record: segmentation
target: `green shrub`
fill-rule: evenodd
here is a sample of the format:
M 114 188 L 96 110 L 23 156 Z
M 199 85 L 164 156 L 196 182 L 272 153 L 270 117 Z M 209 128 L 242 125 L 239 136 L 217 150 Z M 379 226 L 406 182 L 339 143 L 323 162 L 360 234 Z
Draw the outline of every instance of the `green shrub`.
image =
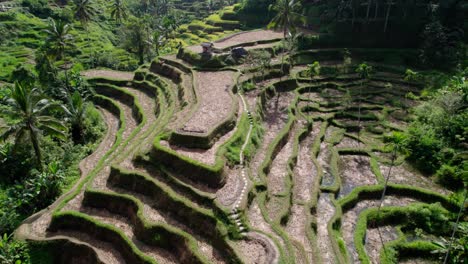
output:
M 28 249 L 26 243 L 19 241 L 14 240 L 5 233 L 0 240 L 0 263 L 5 264 L 26 264 L 30 262 L 29 260 Z
M 26 8 L 32 14 L 33 14 L 38 17 L 42 18 L 46 18 L 51 16 L 52 14 L 52 10 L 49 5 L 47 0 L 23 0 L 22 2 L 22 6 Z

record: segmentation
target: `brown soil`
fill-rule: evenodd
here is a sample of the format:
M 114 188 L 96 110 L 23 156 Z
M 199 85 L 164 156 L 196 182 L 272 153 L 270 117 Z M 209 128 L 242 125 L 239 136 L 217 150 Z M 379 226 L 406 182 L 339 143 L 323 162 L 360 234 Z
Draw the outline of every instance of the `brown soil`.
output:
M 198 108 L 196 111 L 180 130 L 181 132 L 202 133 L 207 133 L 217 126 L 222 121 L 228 117 L 232 110 L 232 103 L 231 90 L 234 83 L 234 72 L 230 71 L 220 71 L 218 72 L 196 72 L 195 77 L 197 82 L 196 89 L 199 102 Z
M 264 247 L 259 241 L 253 240 L 242 240 L 237 243 L 237 247 L 239 248 L 239 254 L 240 252 L 242 258 L 246 264 L 268 264 L 267 259 L 267 253 Z
M 131 195 L 142 202 L 144 206 L 143 214 L 144 218 L 152 222 L 157 223 L 165 223 L 180 229 L 188 233 L 196 239 L 200 251 L 204 252 L 206 254 L 204 256 L 210 259 L 214 263 L 224 263 L 223 257 L 221 255 L 206 239 L 198 235 L 197 231 L 190 228 L 184 223 L 180 222 L 174 218 L 170 213 L 166 212 L 159 211 L 151 205 L 155 204 L 152 199 L 144 195 L 126 190 L 119 188 L 112 187 L 112 191 L 116 191 L 118 193 Z
M 49 232 L 47 237 L 52 239 L 55 238 L 60 238 L 65 236 L 66 238 L 70 237 L 82 242 L 86 243 L 92 246 L 96 253 L 97 253 L 100 260 L 107 264 L 126 264 L 126 263 L 120 253 L 115 249 L 111 243 L 105 242 L 97 239 L 91 236 L 84 233 L 72 231 L 61 231 L 57 232 Z
M 279 252 L 278 250 L 270 238 L 260 233 L 254 232 L 248 232 L 245 240 L 241 240 L 235 244 L 238 250 L 241 255 L 241 257 L 246 264 L 278 264 Z
M 340 195 L 345 195 L 352 191 L 356 187 L 366 185 L 373 185 L 378 184 L 376 177 L 371 170 L 370 165 L 370 158 L 366 156 L 356 155 L 344 155 L 340 156 L 341 162 L 340 168 L 342 168 L 340 171 L 340 175 L 342 179 L 342 187 L 340 191 Z
M 103 223 L 108 224 L 117 228 L 123 232 L 137 247 L 140 250 L 145 254 L 156 260 L 158 263 L 165 264 L 178 263 L 175 255 L 168 251 L 158 247 L 150 246 L 140 241 L 136 238 L 132 227 L 127 218 L 117 215 L 113 214 L 108 211 L 104 209 L 88 208 L 82 208 L 81 211 L 91 216 L 97 220 Z
M 216 141 L 210 149 L 198 149 L 181 147 L 173 145 L 170 145 L 168 141 L 161 140 L 160 143 L 163 147 L 169 148 L 175 151 L 179 154 L 183 155 L 189 158 L 200 162 L 206 164 L 210 165 L 214 165 L 216 161 L 216 153 L 222 145 L 226 143 L 233 135 L 237 130 L 237 126 L 229 132 L 224 135 Z M 239 107 L 236 124 L 239 124 L 240 119 L 242 111 L 242 106 L 240 101 L 239 103 Z
M 294 204 L 291 209 L 291 213 L 285 230 L 292 239 L 299 243 L 300 246 L 305 250 L 306 256 L 306 263 L 311 263 L 313 260 L 313 252 L 311 244 L 307 236 L 307 230 L 310 228 L 308 218 L 309 220 L 309 209 L 305 206 Z
M 143 111 L 143 113 L 146 117 L 147 120 L 145 125 L 142 127 L 141 131 L 144 132 L 148 130 L 154 123 L 157 119 L 157 115 L 156 117 L 155 112 L 156 99 L 148 96 L 148 95 L 141 91 L 135 88 L 127 87 L 123 88 L 125 89 L 134 95 L 138 100 Z M 145 152 L 144 148 L 143 150 L 139 151 Z M 144 145 L 142 145 L 142 147 L 147 147 Z
M 244 183 L 241 177 L 241 168 L 234 168 L 232 169 L 226 168 L 226 184 L 220 189 L 216 193 L 217 200 L 224 206 L 228 207 L 234 204 L 241 195 L 242 188 L 244 187 Z
M 294 141 L 299 128 L 293 128 L 289 135 L 287 143 L 284 146 L 274 158 L 271 165 L 270 170 L 267 176 L 267 187 L 270 195 L 278 195 L 282 194 L 286 191 L 285 186 L 286 180 L 288 173 L 288 161 L 293 153 Z
M 416 171 L 416 169 L 409 166 L 409 165 L 405 163 L 399 166 L 394 166 L 391 171 L 389 182 L 398 184 L 402 184 L 412 186 L 428 189 L 448 196 L 451 192 L 443 188 L 435 183 L 429 178 Z M 381 164 L 380 168 L 382 175 L 387 176 L 390 166 L 385 165 Z
M 268 223 L 264 219 L 259 206 L 256 199 L 254 200 L 253 200 L 248 210 L 247 214 L 247 218 L 251 227 L 254 229 L 264 232 L 266 234 L 270 235 L 279 241 L 281 247 L 285 249 L 285 246 L 283 240 L 276 234 Z
M 278 132 L 283 128 L 287 121 L 288 116 L 287 113 L 287 109 L 294 98 L 294 93 L 289 92 L 287 93 L 280 93 L 276 96 L 268 101 L 266 106 L 264 123 L 263 124 L 265 131 L 263 137 L 263 141 L 261 146 L 252 160 L 250 164 L 250 168 L 252 173 L 253 178 L 257 181 L 260 180 L 257 173 L 260 166 L 263 162 L 265 158 L 266 152 L 271 143 L 277 135 Z
M 341 231 L 342 235 L 347 247 L 348 252 L 354 262 L 358 262 L 358 256 L 354 246 L 354 232 L 358 217 L 361 212 L 362 211 L 369 208 L 378 206 L 381 200 L 363 200 L 357 204 L 354 208 L 344 213 L 342 219 Z M 392 196 L 386 196 L 382 205 L 383 206 L 405 206 L 415 202 L 416 200 L 409 198 L 404 198 Z
M 329 194 L 322 193 L 320 196 L 317 207 L 317 243 L 321 258 L 323 263 L 335 263 L 334 251 L 331 243 L 330 238 L 334 234 L 329 234 L 327 226 L 329 222 L 335 213 L 335 209 L 330 199 Z
M 129 72 L 110 70 L 99 70 L 93 69 L 95 70 L 89 70 L 83 71 L 82 70 L 81 75 L 88 78 L 93 78 L 100 77 L 118 80 L 133 80 L 134 76 L 134 72 Z
M 322 183 L 320 184 L 325 185 L 329 185 L 333 184 L 334 180 L 334 179 L 331 173 L 330 166 L 330 162 L 331 154 L 329 150 L 329 144 L 325 142 L 322 141 L 320 147 L 319 153 L 317 159 L 318 162 L 321 167 L 323 174 Z
M 311 147 L 319 132 L 321 126 L 321 122 L 314 122 L 312 130 L 306 138 L 300 142 L 298 152 L 297 163 L 294 169 L 293 174 L 293 180 L 294 184 L 293 189 L 293 198 L 295 202 L 301 202 L 306 203 L 311 200 L 314 187 L 317 183 L 317 169 L 311 159 Z
M 384 244 L 390 241 L 392 241 L 398 238 L 398 234 L 396 228 L 392 226 L 383 226 L 383 227 L 368 229 L 366 233 L 366 252 L 370 259 L 371 263 L 379 263 L 380 259 L 380 253 L 383 248 L 382 245 L 379 234 L 379 230 L 380 231 L 382 238 Z
M 361 144 L 356 140 L 352 138 L 345 136 L 340 142 L 340 143 L 335 146 L 338 148 L 359 148 L 364 146 L 365 145 Z
M 180 191 L 178 188 L 174 188 L 173 185 L 178 183 L 173 183 L 171 179 L 167 179 L 161 175 L 159 170 L 147 163 L 141 166 L 139 164 L 132 169 L 141 173 L 146 174 L 158 181 L 162 185 L 175 191 L 180 196 L 185 197 L 195 203 L 200 207 L 206 207 L 206 205 L 199 204 L 199 203 L 185 192 Z M 193 182 L 189 181 L 188 179 L 184 179 L 191 185 L 206 193 L 207 195 L 215 192 L 216 190 L 209 188 L 204 185 L 198 184 L 198 185 Z
M 269 30 L 257 30 L 254 31 L 237 34 L 232 35 L 218 41 L 214 43 L 215 48 L 222 49 L 244 43 L 251 42 L 266 40 L 276 39 L 284 37 L 282 32 L 277 32 Z M 203 52 L 200 45 L 192 46 L 186 48 L 193 52 L 199 53 Z

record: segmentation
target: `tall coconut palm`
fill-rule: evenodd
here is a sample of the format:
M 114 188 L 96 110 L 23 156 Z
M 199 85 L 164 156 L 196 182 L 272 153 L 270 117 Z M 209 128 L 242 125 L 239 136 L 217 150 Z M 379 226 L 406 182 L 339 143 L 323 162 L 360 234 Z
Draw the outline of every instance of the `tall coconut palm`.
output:
M 277 30 L 280 29 L 283 31 L 284 42 L 286 42 L 286 38 L 292 33 L 296 33 L 296 24 L 302 17 L 301 13 L 297 13 L 301 10 L 301 3 L 296 0 L 275 0 L 277 1 L 268 8 L 278 13 L 271 21 L 268 25 L 268 28 L 272 28 Z M 284 53 L 283 51 L 281 61 L 281 71 L 284 75 Z
M 398 152 L 404 152 L 405 150 L 405 137 L 402 133 L 396 132 L 392 134 L 392 137 L 391 142 L 388 143 L 386 147 L 391 151 L 391 161 L 389 169 L 385 178 L 384 186 L 379 204 L 377 211 L 377 215 L 379 215 L 381 207 L 382 207 L 385 197 L 392 169 L 394 167 Z M 378 226 L 377 227 L 381 243 L 384 249 L 384 254 L 386 254 L 386 250 L 380 230 Z
M 56 59 L 61 59 L 63 56 L 67 48 L 72 45 L 71 41 L 74 39 L 70 33 L 72 27 L 64 21 L 60 20 L 55 20 L 52 18 L 49 19 L 49 24 L 48 28 L 44 30 L 47 34 L 46 43 L 47 50 L 47 54 L 50 55 Z
M 126 7 L 122 0 L 115 0 L 111 6 L 110 9 L 111 13 L 111 17 L 118 23 L 120 24 L 127 19 L 128 16 Z
M 96 16 L 98 12 L 94 6 L 92 0 L 74 0 L 75 7 L 74 8 L 74 15 L 77 20 L 79 20 L 84 27 Z
M 5 140 L 11 136 L 15 136 L 15 145 L 19 144 L 28 138 L 34 149 L 39 168 L 41 169 L 42 165 L 42 158 L 39 140 L 41 133 L 45 133 L 51 136 L 61 139 L 65 139 L 67 128 L 62 122 L 51 116 L 46 113 L 54 108 L 62 108 L 61 105 L 53 103 L 44 97 L 37 88 L 31 89 L 16 82 L 14 86 L 11 90 L 11 95 L 6 101 L 12 109 L 4 110 L 4 114 L 8 115 L 14 120 L 18 120 L 15 124 L 9 125 L 4 125 L 0 134 L 0 140 Z
M 121 28 L 121 34 L 122 46 L 129 51 L 134 53 L 138 56 L 140 65 L 144 63 L 145 57 L 151 50 L 152 46 L 152 37 L 149 32 L 150 27 L 146 18 L 145 17 L 141 18 L 133 18 L 128 20 Z
M 72 138 L 75 143 L 83 143 L 84 139 L 83 130 L 84 130 L 85 110 L 86 112 L 87 103 L 78 91 L 76 91 L 71 95 L 67 93 L 67 100 L 68 102 L 66 111 L 70 118 L 71 124 L 71 134 Z
M 297 22 L 303 17 L 299 12 L 301 9 L 301 3 L 296 0 L 278 0 L 270 6 L 270 9 L 278 13 L 276 15 L 268 25 L 268 28 L 279 29 L 283 31 L 284 38 L 286 39 L 291 32 L 295 32 Z
M 392 7 L 394 3 L 393 4 L 393 0 L 387 0 L 387 10 L 385 18 L 384 28 L 384 32 L 386 32 L 388 27 L 388 23 L 391 10 Z
M 362 88 L 364 84 L 364 81 L 369 79 L 371 75 L 372 70 L 373 70 L 372 66 L 367 65 L 366 63 L 361 63 L 363 64 L 360 64 L 356 70 L 356 71 L 361 79 L 361 83 L 359 88 L 358 99 L 358 130 L 359 128 L 358 135 L 358 145 L 360 141 L 361 119 L 361 104 Z

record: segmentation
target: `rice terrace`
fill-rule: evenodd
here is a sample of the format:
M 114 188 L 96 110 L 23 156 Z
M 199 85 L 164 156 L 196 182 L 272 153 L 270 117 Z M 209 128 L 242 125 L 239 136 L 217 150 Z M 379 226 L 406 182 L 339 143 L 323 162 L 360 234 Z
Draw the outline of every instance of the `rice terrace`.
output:
M 80 0 L 66 1 L 26 0 L 0 1 L 0 249 L 0 264 L 49 263 L 123 263 L 138 264 L 173 263 L 320 264 L 363 263 L 468 263 L 468 94 L 467 25 L 468 5 L 464 1 L 302 0 L 195 1 L 191 0 Z

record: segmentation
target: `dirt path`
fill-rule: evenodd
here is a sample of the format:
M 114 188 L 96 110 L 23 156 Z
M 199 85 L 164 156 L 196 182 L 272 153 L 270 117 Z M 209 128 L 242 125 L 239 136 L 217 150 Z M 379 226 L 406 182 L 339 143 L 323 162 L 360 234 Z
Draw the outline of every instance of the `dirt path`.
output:
M 234 84 L 234 76 L 235 72 L 231 71 L 221 71 L 217 72 L 195 72 L 197 99 L 198 97 L 199 103 L 198 108 L 189 120 L 179 129 L 181 132 L 200 133 L 205 133 L 209 132 L 220 124 L 220 122 L 226 119 L 232 111 L 233 99 L 231 96 L 231 90 Z
M 101 77 L 116 80 L 133 80 L 134 76 L 134 72 L 128 72 L 111 70 L 101 69 L 92 69 L 90 70 L 83 71 L 82 70 L 81 75 L 88 78 L 96 78 Z
M 328 224 L 331 219 L 335 213 L 335 208 L 332 203 L 329 194 L 322 193 L 319 198 L 317 209 L 317 243 L 322 261 L 322 263 L 336 263 L 335 256 L 333 248 L 331 244 L 330 237 L 334 234 L 329 234 L 328 229 Z

